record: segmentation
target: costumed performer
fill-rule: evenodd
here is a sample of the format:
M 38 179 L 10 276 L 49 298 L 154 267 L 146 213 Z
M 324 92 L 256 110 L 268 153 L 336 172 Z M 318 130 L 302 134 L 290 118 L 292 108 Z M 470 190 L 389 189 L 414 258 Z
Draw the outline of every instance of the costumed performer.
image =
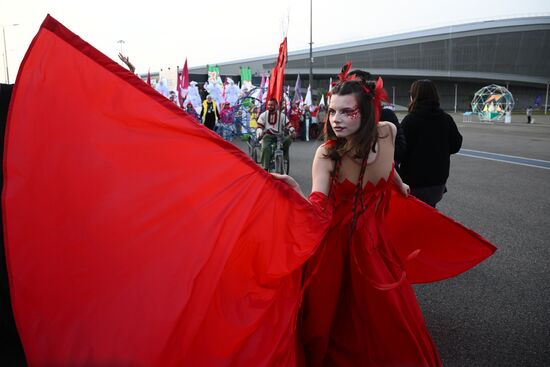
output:
M 276 98 L 271 98 L 267 104 L 267 110 L 260 114 L 257 121 L 256 137 L 262 141 L 261 157 L 262 165 L 265 170 L 269 170 L 272 155 L 273 147 L 277 142 L 277 138 L 276 134 L 284 134 L 287 130 L 290 135 L 284 136 L 283 143 L 283 154 L 285 159 L 289 160 L 289 150 L 292 140 L 291 138 L 294 134 L 294 129 L 291 125 L 286 116 L 279 110 Z
M 225 101 L 230 103 L 230 106 L 233 107 L 236 103 L 239 98 L 240 90 L 238 86 L 236 85 L 232 79 L 228 77 L 227 79 L 226 77 L 225 94 Z
M 156 90 L 164 96 L 168 98 L 170 96 L 170 92 L 168 88 L 166 78 L 162 77 L 159 82 L 155 87 Z
M 210 79 L 204 84 L 204 88 L 216 103 L 218 106 L 222 106 L 223 102 L 224 102 L 224 98 L 222 95 L 222 85 L 221 80 L 218 75 L 218 79 L 214 81 Z
M 327 234 L 319 250 L 308 262 L 305 273 L 305 293 L 302 311 L 301 332 L 306 366 L 442 366 L 437 350 L 427 329 L 406 271 L 406 262 L 398 255 L 391 231 L 386 221 L 392 190 L 396 190 L 404 196 L 409 195 L 409 188 L 395 171 L 393 159 L 396 127 L 387 121 L 378 122 L 383 91 L 381 78 L 375 83 L 347 77 L 349 63 L 340 76 L 340 82 L 333 87 L 325 130 L 325 142 L 316 152 L 312 168 L 312 193 L 309 199 L 315 202 L 325 200 L 332 209 L 332 221 Z M 276 175 L 288 183 L 300 193 L 299 185 L 290 177 Z M 413 259 L 418 250 L 407 255 Z M 410 217 L 412 221 L 421 219 Z
M 219 118 L 219 113 L 216 102 L 213 100 L 211 95 L 208 95 L 206 99 L 203 101 L 202 105 L 201 120 L 203 124 L 211 130 L 214 130 L 215 127 Z
M 218 133 L 223 139 L 227 141 L 231 141 L 235 132 L 234 124 L 235 118 L 233 109 L 229 102 L 224 102 L 220 114 L 218 129 Z
M 191 116 L 198 122 L 202 121 L 201 120 L 199 115 L 196 111 L 192 103 L 192 102 L 189 101 L 186 106 L 186 112 Z
M 189 102 L 191 102 L 197 114 L 197 115 L 201 112 L 202 106 L 202 101 L 199 93 L 199 89 L 197 85 L 198 83 L 195 81 L 191 81 L 188 89 L 188 93 L 186 98 L 184 101 L 184 106 L 187 106 Z
M 178 107 L 48 16 L 34 39 L 20 67 L 8 117 L 5 146 L 3 208 L 7 260 L 14 314 L 29 365 L 260 366 L 297 366 L 297 330 L 311 330 L 298 324 L 303 264 L 311 257 L 310 273 L 323 252 L 311 258 L 317 249 L 327 251 L 331 238 L 321 242 L 329 225 L 332 207 L 323 193 L 314 193 L 308 202 L 264 171 L 242 151 L 194 121 Z M 408 264 L 407 276 L 412 282 L 437 280 L 457 274 L 487 258 L 495 248 L 422 203 L 397 196 L 389 208 L 382 189 L 378 206 L 388 208 L 388 221 L 402 213 L 412 216 L 421 236 L 411 238 L 407 221 L 390 230 L 396 243 L 414 248 L 420 243 L 438 266 Z M 352 211 L 342 197 L 354 187 L 346 181 L 335 185 L 333 202 L 340 202 L 343 209 L 336 206 L 331 231 L 339 232 L 338 215 L 349 214 L 342 222 L 346 227 Z M 365 220 L 376 207 L 368 206 L 365 213 L 358 212 L 355 239 L 362 233 L 376 234 Z M 452 256 L 441 246 L 432 246 L 435 238 L 449 240 Z M 352 252 L 362 267 L 370 254 Z M 257 227 L 258 213 L 275 213 Z M 353 113 L 334 105 L 335 115 Z M 106 90 L 118 90 L 116 105 Z M 404 344 L 400 356 L 418 347 Z M 381 154 L 371 166 L 384 165 Z M 375 299 L 370 300 L 377 311 L 383 311 Z M 382 152 L 388 145 L 380 142 L 376 147 Z M 375 353 L 390 347 L 376 345 Z M 364 198 L 372 198 L 370 185 Z M 407 296 L 402 304 L 413 304 Z M 318 271 L 327 274 L 323 263 Z M 356 210 L 364 208 L 359 200 Z M 307 315 L 315 314 L 306 306 Z M 321 302 L 319 312 L 326 310 Z

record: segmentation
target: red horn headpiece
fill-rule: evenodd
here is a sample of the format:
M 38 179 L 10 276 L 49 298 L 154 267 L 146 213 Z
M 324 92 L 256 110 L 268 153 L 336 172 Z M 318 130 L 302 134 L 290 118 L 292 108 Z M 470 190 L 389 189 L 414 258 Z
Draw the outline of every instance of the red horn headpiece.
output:
M 388 101 L 388 96 L 386 92 L 383 87 L 383 81 L 381 77 L 379 77 L 376 82 L 374 90 L 371 89 L 367 84 L 361 83 L 364 90 L 366 94 L 372 97 L 372 102 L 374 107 L 375 113 L 376 122 L 378 123 L 380 119 L 382 104 L 381 106 L 382 101 Z M 352 63 L 353 62 L 349 61 L 342 67 L 342 72 L 338 74 L 339 82 L 342 83 L 347 81 L 359 79 L 354 75 L 350 76 L 348 75 L 351 69 Z M 336 85 L 336 83 L 332 83 L 332 86 Z

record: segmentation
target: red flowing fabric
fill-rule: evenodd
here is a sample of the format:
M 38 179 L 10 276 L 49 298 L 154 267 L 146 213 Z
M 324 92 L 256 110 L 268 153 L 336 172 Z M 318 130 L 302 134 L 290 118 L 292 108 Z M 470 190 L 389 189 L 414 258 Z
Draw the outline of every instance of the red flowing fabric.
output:
M 461 273 L 492 254 L 495 248 L 485 240 L 410 196 L 406 198 L 395 192 L 393 163 L 394 147 L 388 125 L 379 126 L 379 135 L 376 158 L 366 167 L 366 184 L 361 187 L 362 182 L 353 184 L 346 178 L 340 181 L 338 172 L 333 183 L 330 200 L 334 208 L 329 230 L 320 248 L 307 263 L 305 276 L 306 284 L 300 329 L 306 367 L 340 366 L 431 367 L 441 366 L 436 346 L 427 329 L 411 285 L 412 282 L 438 280 Z
M 412 196 L 406 198 L 392 190 L 392 199 L 386 218 L 386 224 L 400 259 L 405 263 L 408 278 L 411 283 L 424 283 L 442 280 L 458 275 L 478 264 L 493 254 L 496 250 L 495 246 L 476 233 Z
M 369 183 L 363 191 L 366 210 L 358 217 L 356 229 L 350 237 L 355 186 L 348 181 L 337 183 L 334 189 L 334 213 L 329 231 L 321 247 L 308 263 L 305 278 L 311 280 L 305 292 L 301 323 L 301 335 L 304 347 L 305 367 L 324 367 L 333 366 L 344 367 L 367 366 L 402 367 L 441 367 L 437 350 L 426 327 L 412 288 L 407 278 L 405 269 L 394 249 L 384 222 L 383 212 L 390 203 L 390 183 L 382 180 L 376 186 Z
M 273 179 L 238 149 L 195 121 L 177 106 L 48 16 L 34 39 L 21 66 L 11 102 L 6 133 L 3 201 L 6 253 L 15 318 L 29 365 L 258 366 L 295 366 L 302 347 L 297 347 L 297 316 L 300 303 L 303 264 L 315 254 L 331 222 L 331 210 L 321 196 L 312 195 L 310 204 L 282 182 Z M 411 198 L 394 197 L 388 207 L 388 226 L 411 281 L 421 282 L 442 279 L 461 273 L 490 255 L 494 248 L 479 236 Z M 365 218 L 358 224 L 373 227 Z
M 321 220 L 310 204 L 285 184 L 273 179 L 239 150 L 196 122 L 165 98 L 48 16 L 34 39 L 19 72 L 8 118 L 3 205 L 5 215 L 6 247 L 15 317 L 29 365 L 92 366 L 292 366 L 296 358 L 295 323 L 300 294 L 301 266 L 315 250 L 323 235 Z

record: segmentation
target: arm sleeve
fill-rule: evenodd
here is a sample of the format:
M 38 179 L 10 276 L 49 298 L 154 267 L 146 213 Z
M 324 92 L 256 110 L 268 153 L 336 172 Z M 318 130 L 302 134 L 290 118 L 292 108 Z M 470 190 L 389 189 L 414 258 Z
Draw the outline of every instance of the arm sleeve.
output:
M 397 130 L 396 134 L 395 145 L 394 160 L 399 163 L 403 160 L 406 154 L 407 144 L 405 135 L 403 130 L 400 124 L 398 122 L 396 125 Z
M 406 139 L 402 128 L 396 115 L 394 111 L 386 108 L 382 108 L 380 120 L 384 121 L 388 121 L 392 123 L 396 126 L 397 130 L 395 138 L 395 142 L 394 159 L 397 163 L 401 162 L 404 158 L 406 153 Z
M 408 114 L 402 121 L 400 125 L 401 125 L 401 129 L 406 143 L 405 148 L 405 152 L 402 157 L 402 161 L 406 159 L 406 158 L 414 148 L 416 141 L 415 133 L 413 124 L 410 122 L 411 118 Z
M 453 118 L 449 114 L 450 134 L 450 153 L 452 154 L 456 153 L 461 149 L 463 138 L 459 131 L 458 130 L 456 123 L 455 123 Z
M 260 114 L 257 120 L 257 125 L 263 129 L 264 127 L 265 129 L 265 112 L 264 112 Z

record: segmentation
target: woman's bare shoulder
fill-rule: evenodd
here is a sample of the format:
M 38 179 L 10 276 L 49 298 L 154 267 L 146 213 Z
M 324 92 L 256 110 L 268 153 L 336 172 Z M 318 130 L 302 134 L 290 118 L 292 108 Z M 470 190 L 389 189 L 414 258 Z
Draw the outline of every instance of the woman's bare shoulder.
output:
M 329 155 L 329 148 L 333 146 L 335 142 L 331 141 L 327 141 L 319 146 L 316 151 L 315 155 L 316 159 L 317 157 L 330 160 Z
M 327 143 L 320 145 L 317 149 L 315 153 L 314 160 L 314 165 L 325 167 L 329 169 L 332 169 L 332 160 L 329 155 L 329 150 L 326 144 Z
M 397 129 L 395 125 L 391 122 L 387 121 L 381 121 L 378 123 L 378 127 L 379 133 L 386 134 L 391 132 L 391 135 L 394 136 L 396 135 Z
M 326 145 L 325 144 L 321 144 L 316 150 L 315 156 L 324 156 L 328 153 L 328 149 Z

